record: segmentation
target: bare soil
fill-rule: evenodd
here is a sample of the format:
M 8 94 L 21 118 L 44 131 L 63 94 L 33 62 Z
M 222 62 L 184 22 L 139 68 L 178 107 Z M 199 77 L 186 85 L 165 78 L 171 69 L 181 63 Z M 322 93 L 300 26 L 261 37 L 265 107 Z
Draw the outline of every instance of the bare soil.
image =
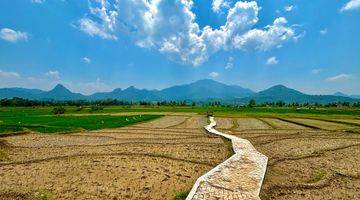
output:
M 204 132 L 202 127 L 206 121 L 206 117 L 196 116 L 166 116 L 157 120 L 134 126 L 115 129 L 110 129 L 61 135 L 35 134 L 29 134 L 7 137 L 1 142 L 7 146 L 1 149 L 9 159 L 0 161 L 0 199 L 41 199 L 43 195 L 49 195 L 54 199 L 171 199 L 176 192 L 190 190 L 197 178 L 227 158 L 230 154 L 228 147 L 221 138 L 210 135 Z
M 267 123 L 275 129 L 307 129 L 307 127 L 284 121 L 281 120 L 276 118 L 262 118 L 260 119 Z
M 260 152 L 266 155 L 269 159 L 267 171 L 260 195 L 261 199 L 345 199 L 360 199 L 360 134 L 344 132 L 340 129 L 347 125 L 329 122 L 329 123 L 316 120 L 298 120 L 305 124 L 320 126 L 322 129 L 299 128 L 297 124 L 293 129 L 289 128 L 293 125 L 286 125 L 283 131 L 281 127 L 271 130 L 247 130 L 243 131 L 231 130 L 227 131 L 242 138 L 248 139 Z M 264 119 L 278 127 L 283 121 Z M 326 129 L 336 129 L 340 130 L 323 130 Z
M 235 125 L 235 123 L 233 119 L 231 118 L 216 118 L 216 122 L 217 124 L 216 128 L 220 130 L 222 129 L 223 130 L 235 128 L 237 127 L 234 127 Z
M 238 127 L 234 130 L 245 130 L 262 129 L 272 129 L 272 127 L 268 124 L 267 123 L 255 118 L 239 118 L 236 120 L 237 126 Z
M 355 127 L 350 125 L 338 123 L 325 121 L 314 119 L 310 119 L 296 118 L 294 119 L 289 119 L 289 120 L 300 123 L 305 124 L 316 127 L 321 129 L 328 130 L 345 130 L 354 128 Z

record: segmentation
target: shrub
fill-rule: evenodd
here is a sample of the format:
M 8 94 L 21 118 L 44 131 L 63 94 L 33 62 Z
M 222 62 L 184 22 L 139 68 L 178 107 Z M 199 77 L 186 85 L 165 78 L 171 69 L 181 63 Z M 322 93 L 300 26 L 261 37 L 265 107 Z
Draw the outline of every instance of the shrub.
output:
M 58 115 L 64 114 L 66 110 L 64 107 L 55 107 L 53 110 L 53 114 Z
M 80 107 L 77 107 L 76 111 L 78 112 L 83 110 L 85 108 L 82 106 L 78 106 Z
M 91 106 L 91 111 L 97 111 L 105 109 L 104 108 L 104 107 L 97 105 L 93 106 Z
M 185 200 L 188 195 L 190 192 L 191 191 L 184 191 L 180 192 L 177 192 L 173 198 L 173 200 Z

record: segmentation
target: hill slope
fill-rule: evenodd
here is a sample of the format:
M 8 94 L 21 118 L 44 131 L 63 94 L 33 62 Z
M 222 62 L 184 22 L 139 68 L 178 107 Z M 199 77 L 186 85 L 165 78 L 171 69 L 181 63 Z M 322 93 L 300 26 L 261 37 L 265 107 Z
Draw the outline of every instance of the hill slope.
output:
M 349 97 L 329 95 L 311 95 L 305 94 L 293 89 L 285 87 L 286 86 L 281 85 L 277 85 L 262 91 L 250 97 L 246 98 L 239 99 L 238 102 L 245 103 L 249 101 L 251 99 L 256 99 L 254 100 L 258 103 L 273 102 L 283 101 L 287 103 L 307 103 L 305 102 L 312 103 L 328 103 L 341 101 L 352 102 L 356 101 L 356 100 Z

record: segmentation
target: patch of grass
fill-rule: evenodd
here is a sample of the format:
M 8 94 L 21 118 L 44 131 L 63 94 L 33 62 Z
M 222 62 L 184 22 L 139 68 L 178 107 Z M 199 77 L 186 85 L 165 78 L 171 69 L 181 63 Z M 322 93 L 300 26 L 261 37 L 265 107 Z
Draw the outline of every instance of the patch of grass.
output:
M 323 179 L 326 175 L 326 171 L 321 170 L 316 172 L 307 180 L 307 183 L 314 183 L 318 182 Z
M 45 189 L 38 189 L 36 192 L 38 196 L 39 196 L 41 200 L 52 200 L 53 198 L 53 197 L 50 191 L 49 191 Z
M 329 118 L 347 118 L 356 119 L 360 114 L 360 108 L 321 108 L 311 109 L 305 108 L 275 107 L 258 107 L 252 108 L 242 107 L 241 108 L 220 106 L 218 107 L 200 106 L 154 106 L 107 106 L 102 110 L 93 111 L 89 106 L 81 108 L 74 106 L 65 106 L 66 112 L 68 114 L 83 114 L 112 113 L 135 112 L 188 112 L 204 114 L 211 110 L 215 116 L 230 117 L 276 117 L 280 116 L 285 117 L 318 117 L 326 119 Z M 36 115 L 52 115 L 52 111 L 54 107 L 49 106 L 47 107 L 0 107 L 0 117 L 5 115 L 12 116 L 20 114 L 25 114 L 29 116 Z
M 23 128 L 18 125 L 12 125 L 0 123 L 0 133 L 9 132 L 18 132 L 23 131 Z
M 178 192 L 174 195 L 173 200 L 185 200 L 188 195 L 190 192 L 191 191 L 180 191 L 182 192 Z
M 28 110 L 23 112 L 16 112 L 12 114 L 5 112 L 1 112 L 0 117 L 0 133 L 15 132 L 26 130 L 44 133 L 64 133 L 85 130 L 95 130 L 105 128 L 114 128 L 121 127 L 133 124 L 147 121 L 159 118 L 162 115 L 144 115 L 122 116 L 100 115 L 71 116 L 63 116 L 45 115 L 34 109 L 35 114 Z

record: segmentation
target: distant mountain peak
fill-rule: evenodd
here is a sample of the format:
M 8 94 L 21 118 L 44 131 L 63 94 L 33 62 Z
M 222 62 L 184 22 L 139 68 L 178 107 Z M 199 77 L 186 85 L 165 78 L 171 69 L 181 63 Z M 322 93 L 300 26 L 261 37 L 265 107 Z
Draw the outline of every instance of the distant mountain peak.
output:
M 53 89 L 53 90 L 56 89 L 66 89 L 67 91 L 67 88 L 63 85 L 59 83 L 59 84 L 56 85 Z
M 289 88 L 283 85 L 279 84 L 262 91 L 257 94 L 257 96 L 275 96 L 279 97 L 292 96 L 304 95 L 304 94 L 294 89 Z
M 286 85 L 279 84 L 277 85 L 276 85 L 270 88 L 281 89 L 291 89 L 285 86 Z
M 350 96 L 341 92 L 337 92 L 332 95 L 337 96 L 347 97 Z
M 131 86 L 127 88 L 123 91 L 131 91 L 138 90 L 135 86 Z
M 201 79 L 197 81 L 193 82 L 195 83 L 204 82 L 218 82 L 212 79 L 206 79 L 208 78 L 205 79 Z
M 48 92 L 60 92 L 73 93 L 63 85 L 61 84 L 57 84 L 53 89 Z

